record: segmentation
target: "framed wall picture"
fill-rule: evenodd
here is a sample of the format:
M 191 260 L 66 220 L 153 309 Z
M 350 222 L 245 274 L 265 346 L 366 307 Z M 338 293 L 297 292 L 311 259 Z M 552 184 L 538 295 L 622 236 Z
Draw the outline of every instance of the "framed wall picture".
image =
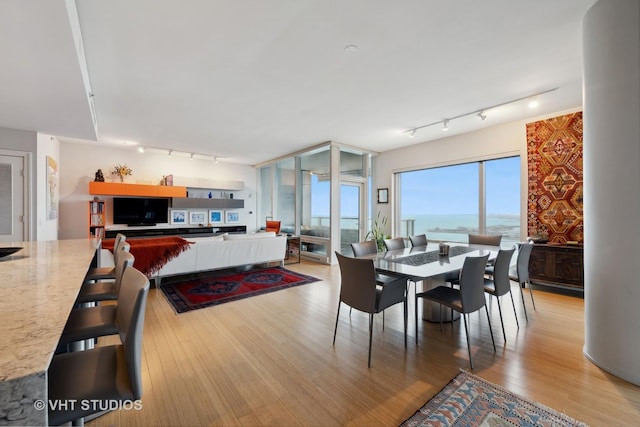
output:
M 190 211 L 189 214 L 189 224 L 194 225 L 203 225 L 207 223 L 207 215 L 205 211 Z
M 221 224 L 224 222 L 223 211 L 219 210 L 210 210 L 208 211 L 209 217 L 209 221 L 207 221 L 211 224 Z
M 381 188 L 377 190 L 377 203 L 381 204 L 385 204 L 388 203 L 388 189 L 386 188 Z
M 238 223 L 239 221 L 239 212 L 237 211 L 225 211 L 226 216 L 225 218 L 225 222 L 228 223 Z
M 187 211 L 185 210 L 180 210 L 172 209 L 170 213 L 170 223 L 173 224 L 186 224 L 187 222 Z

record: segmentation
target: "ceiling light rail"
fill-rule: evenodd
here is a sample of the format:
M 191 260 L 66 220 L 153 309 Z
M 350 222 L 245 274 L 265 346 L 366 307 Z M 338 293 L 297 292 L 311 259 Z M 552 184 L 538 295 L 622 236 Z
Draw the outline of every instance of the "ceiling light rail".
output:
M 445 131 L 449 129 L 448 125 L 450 121 L 468 116 L 475 115 L 482 121 L 487 120 L 487 111 L 493 109 L 524 100 L 528 100 L 530 101 L 535 100 L 537 107 L 537 97 L 541 95 L 556 91 L 559 87 L 553 88 L 539 92 L 497 104 L 478 109 L 451 117 L 435 121 L 424 125 L 418 126 L 402 131 L 402 133 L 408 133 L 410 137 L 414 137 L 417 130 L 440 124 L 444 125 L 441 130 Z M 530 103 L 530 108 L 535 108 L 531 101 Z
M 150 146 L 146 145 L 138 145 L 137 150 L 140 154 L 144 154 L 147 151 L 152 152 L 156 152 L 166 154 L 168 157 L 179 156 L 187 157 L 191 159 L 209 159 L 217 164 L 220 160 L 226 158 L 218 155 L 211 154 L 188 151 L 183 151 L 172 149 L 168 149 L 157 147 Z

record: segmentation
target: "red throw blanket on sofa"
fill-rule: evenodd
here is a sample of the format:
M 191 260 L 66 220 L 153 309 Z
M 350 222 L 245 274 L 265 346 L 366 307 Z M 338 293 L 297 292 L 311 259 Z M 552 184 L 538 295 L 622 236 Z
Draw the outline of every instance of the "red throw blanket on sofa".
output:
M 189 248 L 190 242 L 180 237 L 174 236 L 169 237 L 145 238 L 139 238 L 127 239 L 126 241 L 130 246 L 130 252 L 135 258 L 134 267 L 149 277 L 158 271 L 168 262 L 177 256 L 182 252 Z M 102 248 L 113 251 L 115 239 L 106 239 L 102 241 Z

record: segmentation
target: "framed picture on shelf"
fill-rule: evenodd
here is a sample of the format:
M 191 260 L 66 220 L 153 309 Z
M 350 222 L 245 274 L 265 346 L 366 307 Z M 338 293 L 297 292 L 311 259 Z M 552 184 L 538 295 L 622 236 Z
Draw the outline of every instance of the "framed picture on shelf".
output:
M 209 217 L 209 221 L 207 221 L 211 224 L 221 224 L 224 222 L 223 211 L 219 210 L 210 210 L 208 211 Z
M 226 216 L 225 217 L 225 222 L 228 223 L 238 223 L 239 221 L 239 212 L 237 211 L 225 211 Z
M 207 216 L 206 212 L 202 211 L 190 211 L 189 214 L 189 224 L 194 225 L 203 225 L 207 223 Z
M 172 209 L 170 213 L 170 223 L 173 224 L 186 224 L 187 222 L 187 211 L 185 210 L 178 210 Z

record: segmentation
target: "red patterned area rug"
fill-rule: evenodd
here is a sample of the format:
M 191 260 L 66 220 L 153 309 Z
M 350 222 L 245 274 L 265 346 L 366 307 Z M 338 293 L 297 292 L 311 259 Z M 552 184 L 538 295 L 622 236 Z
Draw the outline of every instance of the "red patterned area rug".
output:
M 535 403 L 513 394 L 502 388 L 467 372 L 461 371 L 456 377 L 412 416 L 403 423 L 401 427 L 428 426 L 578 426 L 583 427 L 587 425 L 539 403 Z
M 163 282 L 161 288 L 167 298 L 177 313 L 181 313 L 237 300 L 266 293 L 319 281 L 317 278 L 288 270 L 281 267 L 271 267 L 240 272 L 224 273 L 211 273 L 207 276 L 170 283 L 171 278 Z

